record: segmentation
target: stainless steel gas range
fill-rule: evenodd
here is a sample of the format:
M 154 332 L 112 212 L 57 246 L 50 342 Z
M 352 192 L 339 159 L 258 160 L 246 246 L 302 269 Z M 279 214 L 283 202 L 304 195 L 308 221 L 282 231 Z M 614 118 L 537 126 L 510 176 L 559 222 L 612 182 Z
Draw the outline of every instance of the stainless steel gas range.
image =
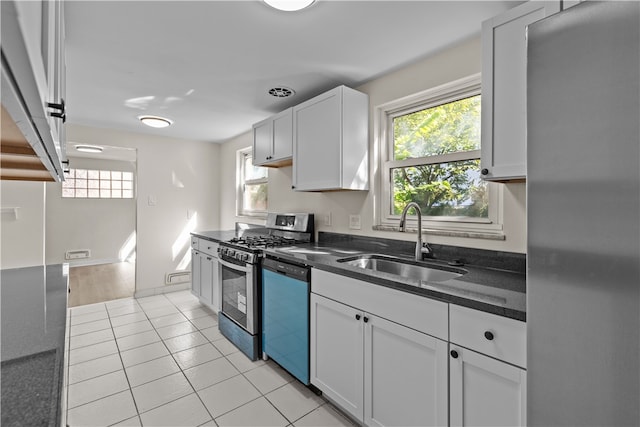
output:
M 218 250 L 219 260 L 219 275 L 221 310 L 219 314 L 219 328 L 222 334 L 234 343 L 250 359 L 257 360 L 261 354 L 261 264 L 264 248 L 278 247 L 314 241 L 314 215 L 306 213 L 285 214 L 268 213 L 265 227 L 251 228 L 243 231 L 242 235 L 221 243 Z

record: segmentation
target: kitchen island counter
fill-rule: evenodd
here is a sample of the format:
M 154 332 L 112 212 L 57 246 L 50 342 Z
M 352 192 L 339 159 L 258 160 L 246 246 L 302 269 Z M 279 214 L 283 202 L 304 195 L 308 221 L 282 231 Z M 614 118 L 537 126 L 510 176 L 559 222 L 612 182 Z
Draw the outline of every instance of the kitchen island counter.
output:
M 23 425 L 59 425 L 62 419 L 61 400 L 63 389 L 63 369 L 65 350 L 65 334 L 67 325 L 68 266 L 63 264 L 1 270 L 0 274 L 1 306 L 1 388 L 2 426 Z

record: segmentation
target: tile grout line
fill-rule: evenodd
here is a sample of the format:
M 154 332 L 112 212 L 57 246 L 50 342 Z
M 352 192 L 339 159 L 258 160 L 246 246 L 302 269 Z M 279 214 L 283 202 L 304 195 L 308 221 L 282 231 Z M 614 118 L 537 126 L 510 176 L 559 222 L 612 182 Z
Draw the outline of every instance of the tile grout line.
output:
M 197 367 L 210 361 L 199 363 L 184 369 L 177 360 L 175 355 L 168 347 L 163 337 L 158 333 L 158 329 L 173 326 L 183 322 L 179 322 L 168 325 L 157 326 L 148 315 L 147 310 L 136 298 L 131 299 L 136 302 L 137 308 L 141 309 L 147 321 L 151 324 L 152 329 L 158 336 L 160 341 L 171 357 L 173 361 L 178 367 L 178 371 L 135 386 L 138 387 L 180 372 L 182 374 L 204 408 L 210 419 L 204 423 L 212 422 L 217 425 L 216 419 L 228 414 L 248 404 L 257 400 L 263 396 L 270 406 L 287 421 L 288 425 L 292 425 L 328 403 L 325 398 L 321 398 L 322 402 L 316 407 L 298 417 L 292 421 L 267 397 L 267 394 L 272 393 L 291 384 L 292 380 L 285 383 L 264 394 L 249 378 L 246 374 L 259 368 L 267 363 L 253 367 L 245 371 L 240 370 L 232 361 L 229 356 L 242 352 L 236 351 L 226 354 L 215 346 L 215 342 L 220 340 L 213 341 L 207 336 L 202 333 L 203 330 L 214 328 L 215 325 L 201 328 L 192 321 L 195 319 L 216 316 L 215 313 L 208 313 L 209 310 L 200 304 L 198 306 L 193 305 L 188 308 L 181 308 L 178 306 L 182 301 L 175 302 L 163 294 L 164 300 L 159 300 L 170 303 L 167 305 L 161 304 L 161 307 L 153 306 L 148 308 L 148 310 L 160 309 L 162 306 L 174 308 L 179 312 L 155 317 L 152 319 L 168 316 L 175 314 L 179 314 L 186 318 L 186 322 L 195 328 L 195 330 L 206 338 L 206 344 L 197 345 L 180 351 L 184 351 L 188 350 L 209 344 L 213 346 L 222 356 L 213 360 L 217 360 L 223 357 L 239 374 L 213 384 L 200 390 L 196 390 L 194 386 L 186 375 L 185 370 Z M 222 382 L 229 380 L 240 375 L 259 392 L 259 396 L 246 402 L 234 408 L 219 415 L 215 419 L 202 399 L 199 392 Z M 125 337 L 130 335 L 116 338 L 115 333 L 115 327 L 113 326 L 112 319 L 134 313 L 127 313 L 116 316 L 112 316 L 106 304 L 104 307 L 107 313 L 107 318 L 111 327 L 111 333 L 116 344 L 117 353 L 124 372 L 131 397 L 132 397 L 138 420 L 142 423 L 141 415 L 154 410 L 183 398 L 191 395 L 192 393 L 177 398 L 150 409 L 141 413 L 133 393 L 133 389 L 127 372 L 127 368 L 150 362 L 166 356 L 165 355 L 138 363 L 125 367 L 122 357 L 122 351 L 116 339 Z M 201 316 L 191 318 L 186 316 L 184 312 L 197 310 L 203 310 L 207 313 Z M 153 344 L 149 343 L 141 346 L 131 348 L 126 350 L 127 351 Z M 126 391 L 126 389 L 103 397 L 101 399 Z M 118 326 L 123 326 L 138 322 L 126 323 Z M 170 337 L 166 339 L 175 338 L 186 334 L 181 334 L 174 337 Z M 106 373 L 93 378 L 96 378 L 110 373 Z M 117 422 L 126 421 L 130 417 Z M 92 333 L 99 332 L 100 330 L 87 333 Z M 132 335 L 143 332 L 137 332 Z M 188 298 L 183 301 L 187 302 Z M 98 358 L 87 360 L 90 361 Z M 110 355 L 100 356 L 105 357 Z M 87 404 L 92 402 L 88 402 L 84 404 Z M 77 348 L 83 348 L 84 346 Z M 80 405 L 74 408 L 82 406 Z
M 182 367 L 177 361 L 174 355 L 168 347 L 165 342 L 163 337 L 158 334 L 163 345 L 164 345 L 175 364 L 177 365 L 179 370 L 182 374 L 202 405 L 209 416 L 211 421 L 215 422 L 213 417 L 206 405 L 205 405 L 197 391 L 182 368 Z M 166 299 L 186 318 L 180 308 L 174 304 L 170 299 L 165 296 Z M 181 396 L 180 398 L 164 403 L 164 405 L 173 402 L 187 396 Z M 156 326 L 152 323 L 150 317 L 149 319 L 153 327 L 157 334 Z M 142 424 L 141 412 L 137 412 L 141 423 Z M 193 325 L 199 333 L 201 333 L 197 326 Z M 188 317 L 187 320 L 191 325 L 190 319 Z M 210 343 L 209 339 L 205 336 L 208 343 Z M 151 409 L 148 411 L 144 411 L 147 412 L 160 407 L 160 406 L 156 408 Z M 143 306 L 143 312 L 148 316 L 145 311 Z M 206 423 L 210 421 L 205 421 Z

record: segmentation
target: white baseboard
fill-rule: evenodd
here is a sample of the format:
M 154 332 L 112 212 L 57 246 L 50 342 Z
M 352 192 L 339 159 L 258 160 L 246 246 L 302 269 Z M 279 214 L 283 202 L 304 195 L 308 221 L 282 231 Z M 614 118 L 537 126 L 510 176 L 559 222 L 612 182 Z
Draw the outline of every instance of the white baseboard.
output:
M 179 291 L 186 290 L 190 289 L 191 285 L 190 282 L 186 282 L 186 283 L 174 285 L 153 288 L 140 290 L 136 290 L 134 294 L 134 298 L 141 298 L 150 296 Z

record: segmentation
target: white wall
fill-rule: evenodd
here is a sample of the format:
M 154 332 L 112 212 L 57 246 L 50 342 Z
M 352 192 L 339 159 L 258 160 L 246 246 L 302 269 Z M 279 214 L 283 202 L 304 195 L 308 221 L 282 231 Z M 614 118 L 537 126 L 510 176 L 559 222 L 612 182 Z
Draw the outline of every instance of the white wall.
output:
M 85 265 L 119 261 L 130 255 L 129 243 L 135 240 L 136 218 L 136 199 L 86 199 L 62 198 L 62 183 L 51 183 L 47 185 L 45 254 L 46 264 L 67 262 L 71 265 Z M 135 163 L 115 160 L 102 160 L 86 158 L 70 158 L 70 166 L 76 169 L 112 170 L 133 172 L 135 177 Z M 69 250 L 89 249 L 92 257 L 75 261 L 65 259 L 65 252 Z
M 190 260 L 189 231 L 219 229 L 219 145 L 211 143 L 165 138 L 115 130 L 73 125 L 67 125 L 68 142 L 135 148 L 137 152 L 137 199 L 136 203 L 137 247 L 136 296 L 163 292 L 165 274 L 174 271 L 183 263 Z M 155 206 L 149 203 L 150 198 L 155 200 Z M 50 219 L 52 224 L 56 223 L 56 218 Z
M 342 192 L 312 193 L 292 192 L 291 187 L 291 167 L 269 170 L 269 211 L 306 211 L 318 214 L 331 213 L 332 226 L 324 226 L 316 219 L 316 230 L 366 235 L 403 240 L 415 240 L 415 235 L 406 233 L 373 231 L 374 201 L 373 192 Z M 375 162 L 374 153 L 373 111 L 378 105 L 440 85 L 481 71 L 481 44 L 479 36 L 423 60 L 417 63 L 371 81 L 356 89 L 369 94 L 370 110 L 370 150 L 371 178 L 374 185 L 377 177 L 373 175 Z M 504 211 L 504 231 L 506 239 L 502 241 L 439 236 L 426 236 L 428 242 L 458 246 L 526 253 L 526 228 L 525 183 L 502 184 Z M 221 150 L 221 180 L 235 183 L 235 156 L 238 149 L 252 145 L 252 134 L 248 132 L 225 143 Z M 251 219 L 235 216 L 235 188 L 225 188 L 221 193 L 221 228 L 232 229 L 235 221 L 258 222 Z M 348 228 L 349 214 L 361 214 L 362 230 L 355 231 Z
M 1 242 L 0 259 L 0 269 L 4 269 L 43 265 L 45 260 L 44 251 L 45 222 L 44 218 L 45 196 L 45 183 L 41 182 L 15 181 L 4 181 L 0 182 L 0 205 L 3 210 L 0 221 L 0 238 Z M 5 208 L 19 207 L 17 219 L 12 213 L 4 213 Z

